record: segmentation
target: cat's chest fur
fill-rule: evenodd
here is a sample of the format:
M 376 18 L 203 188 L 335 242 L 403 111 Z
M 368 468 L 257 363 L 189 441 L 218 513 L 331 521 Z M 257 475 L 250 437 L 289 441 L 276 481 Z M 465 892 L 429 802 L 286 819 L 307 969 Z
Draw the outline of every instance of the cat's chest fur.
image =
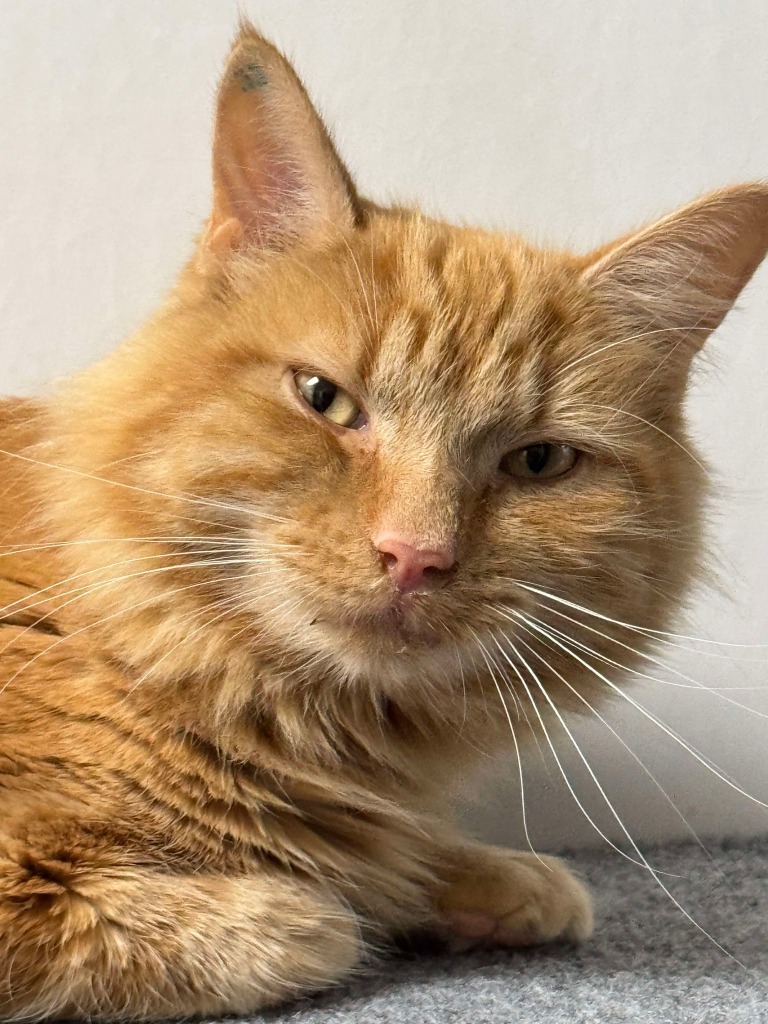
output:
M 13 654 L 0 662 L 0 689 L 4 688 L 6 713 L 0 723 L 0 787 L 4 795 L 0 844 L 56 849 L 71 857 L 85 843 L 89 848 L 122 849 L 122 856 L 170 872 L 202 871 L 236 875 L 285 870 L 332 885 L 360 910 L 397 926 L 420 912 L 431 871 L 429 864 L 430 835 L 400 785 L 380 780 L 379 792 L 340 765 L 289 772 L 281 770 L 281 757 L 264 737 L 255 741 L 251 759 L 234 758 L 207 741 L 188 733 L 178 720 L 179 705 L 170 699 L 162 722 L 129 698 L 133 680 L 124 676 L 99 652 L 74 635 L 58 648 L 59 639 L 36 630 L 6 626 L 1 640 L 13 641 Z M 382 869 L 382 862 L 401 865 L 397 877 Z

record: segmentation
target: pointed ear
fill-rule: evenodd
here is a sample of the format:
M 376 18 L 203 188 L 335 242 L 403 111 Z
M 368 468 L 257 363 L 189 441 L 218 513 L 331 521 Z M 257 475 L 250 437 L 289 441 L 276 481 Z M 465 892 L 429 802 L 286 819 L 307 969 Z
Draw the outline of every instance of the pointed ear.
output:
M 669 352 L 670 340 L 680 352 L 694 353 L 718 326 L 768 251 L 768 184 L 754 183 L 721 190 L 694 202 L 650 226 L 585 258 L 582 274 L 612 316 L 620 321 L 624 334 L 642 333 Z
M 283 249 L 299 240 L 311 242 L 340 227 L 350 227 L 360 218 L 360 203 L 348 173 L 338 157 L 328 133 L 289 62 L 248 23 L 242 23 L 227 62 L 218 93 L 213 150 L 213 208 L 202 242 L 203 250 L 219 255 L 251 248 Z

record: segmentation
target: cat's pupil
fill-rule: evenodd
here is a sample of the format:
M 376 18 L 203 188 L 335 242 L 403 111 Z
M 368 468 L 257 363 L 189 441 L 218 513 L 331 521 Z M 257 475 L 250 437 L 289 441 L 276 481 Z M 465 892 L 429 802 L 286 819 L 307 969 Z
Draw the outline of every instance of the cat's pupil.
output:
M 316 411 L 321 414 L 325 413 L 332 405 L 337 394 L 338 389 L 336 385 L 323 377 L 314 377 L 307 381 L 306 388 L 309 394 L 309 400 L 312 407 Z
M 542 444 L 532 445 L 525 449 L 525 459 L 528 470 L 535 474 L 541 473 L 546 467 L 549 461 L 551 454 L 551 445 L 542 442 Z

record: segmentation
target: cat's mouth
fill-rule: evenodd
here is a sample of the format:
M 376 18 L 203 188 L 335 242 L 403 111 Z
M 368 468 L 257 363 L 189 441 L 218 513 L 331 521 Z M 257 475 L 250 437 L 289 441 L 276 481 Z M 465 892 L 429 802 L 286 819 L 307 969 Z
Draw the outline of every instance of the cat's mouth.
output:
M 421 595 L 397 595 L 386 606 L 360 608 L 351 613 L 341 611 L 319 616 L 313 620 L 312 625 L 329 627 L 345 633 L 387 644 L 396 644 L 401 651 L 412 646 L 436 646 L 445 641 L 445 631 L 432 622 Z

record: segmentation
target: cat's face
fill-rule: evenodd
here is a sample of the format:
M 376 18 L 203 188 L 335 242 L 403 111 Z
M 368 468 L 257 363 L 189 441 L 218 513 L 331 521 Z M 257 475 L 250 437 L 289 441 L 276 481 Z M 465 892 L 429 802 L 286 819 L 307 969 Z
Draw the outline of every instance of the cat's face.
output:
M 91 395 L 108 381 L 119 394 L 107 419 L 102 465 L 128 456 L 123 481 L 144 488 L 144 498 L 121 529 L 219 542 L 198 571 L 218 578 L 214 588 L 196 592 L 220 618 L 229 609 L 271 643 L 338 677 L 412 681 L 417 673 L 454 678 L 487 657 L 499 657 L 498 638 L 519 630 L 516 611 L 539 615 L 539 590 L 648 627 L 658 627 L 690 577 L 697 539 L 701 470 L 682 433 L 680 411 L 690 356 L 723 315 L 762 254 L 748 227 L 766 194 L 747 187 L 700 203 L 655 227 L 583 259 L 536 250 L 511 237 L 452 227 L 405 210 L 383 211 L 360 202 L 287 64 L 257 36 L 246 35 L 235 49 L 220 92 L 215 167 L 215 207 L 205 238 L 170 307 L 131 346 L 84 384 Z
M 679 393 L 661 385 L 649 395 L 640 385 L 653 370 L 649 351 L 624 352 L 574 259 L 539 253 L 508 237 L 448 227 L 417 215 L 373 216 L 366 229 L 349 232 L 326 247 L 244 266 L 224 302 L 211 310 L 211 326 L 187 341 L 195 356 L 187 372 L 178 375 L 175 350 L 152 343 L 142 357 L 142 397 L 126 415 L 136 418 L 131 449 L 155 454 L 129 463 L 129 481 L 168 494 L 180 493 L 215 503 L 192 511 L 212 523 L 205 536 L 242 542 L 245 567 L 224 556 L 217 573 L 262 630 L 291 650 L 345 677 L 412 677 L 415 670 L 456 674 L 483 656 L 479 645 L 513 630 L 512 610 L 531 608 L 535 597 L 518 582 L 557 593 L 648 625 L 658 624 L 660 586 L 676 591 L 695 527 L 691 504 L 698 486 L 697 466 L 686 454 L 661 444 L 649 416 L 666 431 L 677 430 Z M 197 534 L 187 501 L 156 498 L 153 529 L 158 534 Z M 407 574 L 398 563 L 409 560 L 391 539 L 438 557 Z

